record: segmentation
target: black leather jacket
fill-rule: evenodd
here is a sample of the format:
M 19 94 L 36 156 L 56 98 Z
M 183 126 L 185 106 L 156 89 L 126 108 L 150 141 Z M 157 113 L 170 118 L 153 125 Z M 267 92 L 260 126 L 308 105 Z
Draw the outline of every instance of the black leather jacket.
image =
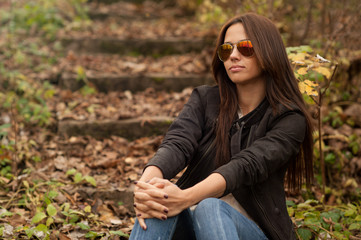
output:
M 217 86 L 202 86 L 194 89 L 190 98 L 179 115 L 170 127 L 161 145 L 155 155 L 146 166 L 153 165 L 159 167 L 165 179 L 170 179 L 186 167 L 188 168 L 177 183 L 180 188 L 184 189 L 192 186 L 206 178 L 212 172 L 220 173 L 226 180 L 226 190 L 224 194 L 232 193 L 241 205 L 264 232 L 269 239 L 291 240 L 295 238 L 293 226 L 288 214 L 285 201 L 284 182 L 285 173 L 290 161 L 294 161 L 304 137 L 306 126 L 305 118 L 297 108 L 291 109 L 281 106 L 275 115 L 266 99 L 254 110 L 240 119 L 236 119 L 230 132 L 232 157 L 230 162 L 216 169 L 214 164 L 215 148 L 215 135 L 214 128 L 219 110 L 219 91 Z

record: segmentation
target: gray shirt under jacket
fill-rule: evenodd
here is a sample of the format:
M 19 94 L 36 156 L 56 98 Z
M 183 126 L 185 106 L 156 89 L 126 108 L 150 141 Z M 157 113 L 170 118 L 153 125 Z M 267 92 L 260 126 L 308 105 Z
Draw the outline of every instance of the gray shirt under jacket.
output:
M 162 143 L 154 156 L 146 166 L 157 166 L 162 172 L 165 179 L 170 179 L 174 177 L 185 168 L 187 168 L 177 183 L 180 188 L 185 189 L 190 187 L 201 181 L 214 172 L 221 174 L 226 181 L 226 189 L 223 196 L 231 193 L 240 204 L 263 231 L 269 239 L 289 240 L 296 239 L 293 228 L 292 222 L 288 214 L 285 200 L 284 183 L 285 173 L 290 162 L 295 160 L 305 135 L 306 127 L 305 117 L 297 107 L 290 109 L 280 105 L 275 114 L 266 99 L 253 111 L 239 119 L 235 112 L 235 120 L 230 130 L 231 148 L 231 158 L 229 162 L 217 169 L 214 164 L 215 148 L 215 125 L 218 116 L 220 99 L 218 86 L 202 86 L 195 88 L 180 114 L 171 125 Z

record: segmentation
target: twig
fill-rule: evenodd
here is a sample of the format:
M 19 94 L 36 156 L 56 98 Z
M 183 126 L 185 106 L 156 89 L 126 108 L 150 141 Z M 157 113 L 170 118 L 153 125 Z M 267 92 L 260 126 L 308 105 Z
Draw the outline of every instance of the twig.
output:
M 314 3 L 313 5 L 313 0 L 310 0 L 309 3 L 308 13 L 307 17 L 307 21 L 304 33 L 303 34 L 302 39 L 301 41 L 305 40 L 307 38 L 309 31 L 310 26 L 312 19 L 312 13 L 313 7 Z
M 4 209 L 7 209 L 11 203 L 18 194 L 20 191 L 25 190 L 23 189 L 19 187 L 19 188 L 13 196 L 9 199 L 7 203 L 4 207 Z
M 322 146 L 322 121 L 321 110 L 323 97 L 330 85 L 330 84 L 334 77 L 338 66 L 336 63 L 332 76 L 328 81 L 322 92 L 321 87 L 318 91 L 318 101 L 315 101 L 315 102 L 318 106 L 318 118 L 319 140 L 320 163 L 321 165 L 322 184 L 322 191 L 324 195 L 325 193 L 326 178 L 325 165 L 324 156 Z M 325 201 L 325 197 L 324 200 L 322 201 Z
M 14 112 L 14 103 L 15 105 L 14 101 L 11 106 L 10 112 L 11 114 L 12 126 L 14 134 L 14 148 L 13 157 L 12 166 L 12 170 L 15 174 L 17 172 L 18 156 L 18 149 L 17 142 L 18 144 L 17 137 L 18 137 L 17 130 L 17 125 L 16 116 Z

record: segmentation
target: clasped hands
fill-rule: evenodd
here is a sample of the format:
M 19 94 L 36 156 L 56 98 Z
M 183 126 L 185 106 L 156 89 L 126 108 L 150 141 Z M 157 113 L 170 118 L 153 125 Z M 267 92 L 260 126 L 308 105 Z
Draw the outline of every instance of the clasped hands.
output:
M 144 219 L 149 218 L 157 218 L 162 220 L 166 220 L 169 217 L 175 216 L 188 207 L 187 204 L 187 197 L 184 191 L 168 180 L 155 177 L 147 182 L 141 181 L 135 182 L 136 186 L 134 192 L 134 207 L 140 226 L 145 230 L 147 229 Z

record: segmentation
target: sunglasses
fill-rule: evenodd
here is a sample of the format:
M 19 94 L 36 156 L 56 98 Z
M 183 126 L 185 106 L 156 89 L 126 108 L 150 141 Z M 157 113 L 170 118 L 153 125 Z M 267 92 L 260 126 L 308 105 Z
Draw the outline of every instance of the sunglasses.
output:
M 238 50 L 242 55 L 246 57 L 250 57 L 253 56 L 254 52 L 253 46 L 251 42 L 252 41 L 245 39 L 247 40 L 242 40 L 234 44 L 229 43 L 225 43 L 219 46 L 217 52 L 219 59 L 224 62 L 225 61 L 230 57 L 234 49 L 234 46 L 236 46 Z

